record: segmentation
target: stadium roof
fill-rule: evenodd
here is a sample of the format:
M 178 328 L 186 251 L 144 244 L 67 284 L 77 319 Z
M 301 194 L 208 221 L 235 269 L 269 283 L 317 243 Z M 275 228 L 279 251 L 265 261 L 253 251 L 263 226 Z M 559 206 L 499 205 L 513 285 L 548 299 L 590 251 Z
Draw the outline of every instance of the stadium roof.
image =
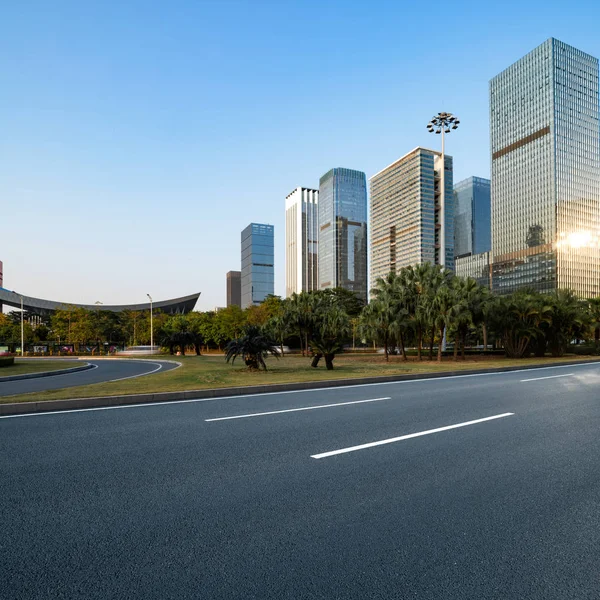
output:
M 23 295 L 23 310 L 36 314 L 48 314 L 60 309 L 66 309 L 70 307 L 104 311 L 119 312 L 130 310 L 137 311 L 150 310 L 150 303 L 120 305 L 94 304 L 90 305 L 47 300 L 30 297 Z M 201 293 L 197 293 L 179 298 L 152 302 L 153 309 L 159 309 L 163 312 L 173 314 L 185 314 L 193 310 Z M 0 305 L 5 304 L 17 308 L 21 308 L 21 294 L 0 287 Z

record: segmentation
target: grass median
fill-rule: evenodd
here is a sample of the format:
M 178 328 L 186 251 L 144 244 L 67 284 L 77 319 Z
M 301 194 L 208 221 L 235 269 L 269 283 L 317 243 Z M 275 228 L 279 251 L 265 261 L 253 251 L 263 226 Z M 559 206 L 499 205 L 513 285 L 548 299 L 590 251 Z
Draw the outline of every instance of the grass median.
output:
M 43 359 L 37 360 L 27 359 L 23 360 L 15 359 L 14 365 L 0 368 L 0 383 L 3 377 L 30 374 L 44 372 L 51 372 L 69 369 L 79 366 L 85 365 L 85 361 L 79 361 L 53 360 Z
M 400 375 L 476 369 L 490 369 L 513 366 L 539 365 L 543 366 L 566 361 L 581 362 L 595 357 L 569 356 L 558 358 L 509 359 L 500 357 L 468 357 L 464 360 L 453 361 L 451 357 L 441 362 L 411 359 L 404 363 L 399 356 L 391 356 L 387 364 L 382 355 L 347 355 L 336 356 L 334 371 L 327 371 L 322 365 L 315 369 L 310 367 L 310 359 L 296 355 L 288 356 L 279 359 L 269 358 L 267 371 L 251 372 L 243 367 L 243 363 L 227 364 L 222 355 L 174 357 L 165 356 L 160 358 L 177 360 L 183 364 L 180 368 L 132 379 L 14 396 L 1 397 L 0 402 L 5 403 L 122 395 L 249 386 L 344 379 L 392 375 Z

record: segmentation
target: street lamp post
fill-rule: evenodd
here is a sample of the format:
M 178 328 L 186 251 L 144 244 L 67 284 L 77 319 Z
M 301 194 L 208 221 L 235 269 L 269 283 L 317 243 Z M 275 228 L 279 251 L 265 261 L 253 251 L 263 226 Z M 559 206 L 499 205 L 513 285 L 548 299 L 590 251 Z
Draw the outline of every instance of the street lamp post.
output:
M 459 119 L 450 113 L 440 112 L 428 123 L 427 128 L 430 133 L 441 134 L 441 172 L 440 183 L 441 187 L 440 202 L 440 234 L 439 238 L 440 246 L 440 257 L 439 264 L 445 267 L 446 238 L 445 199 L 445 134 L 449 133 L 453 130 L 457 129 L 460 122 Z
M 21 357 L 24 357 L 24 312 L 23 301 L 23 297 L 24 296 L 20 295 L 21 305 Z
M 149 298 L 150 302 L 150 316 L 151 336 L 151 353 L 152 355 L 154 349 L 153 336 L 153 302 L 152 298 L 149 293 L 147 296 Z
M 11 292 L 13 293 L 20 296 L 21 312 L 21 357 L 25 356 L 24 355 L 24 304 L 23 295 L 18 293 L 15 291 Z

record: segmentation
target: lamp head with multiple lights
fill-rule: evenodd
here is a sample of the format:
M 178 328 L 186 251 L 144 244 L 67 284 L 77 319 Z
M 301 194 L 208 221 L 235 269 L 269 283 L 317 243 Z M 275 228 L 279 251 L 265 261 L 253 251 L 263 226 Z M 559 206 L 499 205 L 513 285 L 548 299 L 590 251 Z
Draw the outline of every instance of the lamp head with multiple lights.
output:
M 460 122 L 458 118 L 450 113 L 440 112 L 430 120 L 427 126 L 428 131 L 431 133 L 441 134 L 442 132 L 449 133 L 453 130 L 457 129 Z

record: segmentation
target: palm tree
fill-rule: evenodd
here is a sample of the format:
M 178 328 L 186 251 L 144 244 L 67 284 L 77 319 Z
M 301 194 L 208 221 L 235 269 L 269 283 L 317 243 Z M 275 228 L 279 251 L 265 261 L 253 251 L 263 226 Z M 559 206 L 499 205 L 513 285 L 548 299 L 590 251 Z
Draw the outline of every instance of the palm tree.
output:
M 600 344 L 600 296 L 596 297 L 588 300 L 588 310 L 590 318 L 590 324 L 592 328 L 595 342 Z
M 366 330 L 373 339 L 377 339 L 383 342 L 384 346 L 385 361 L 389 361 L 389 345 L 391 337 L 395 330 L 394 325 L 399 308 L 398 293 L 398 283 L 396 274 L 391 272 L 384 278 L 377 278 L 376 285 L 371 291 L 374 298 L 370 304 L 363 309 L 363 317 Z
M 322 356 L 325 360 L 327 370 L 333 370 L 333 362 L 336 353 L 340 352 L 343 346 L 342 341 L 348 334 L 350 329 L 350 321 L 346 312 L 337 306 L 330 306 L 321 313 L 318 326 L 315 329 L 311 338 L 311 346 L 314 353 L 314 357 L 311 366 L 316 367 Z
M 586 328 L 590 321 L 589 315 L 585 312 L 585 304 L 570 290 L 559 290 L 549 298 L 549 316 L 546 336 L 549 344 L 552 355 L 556 357 L 563 356 L 570 341 L 576 337 L 583 337 Z
M 279 352 L 275 342 L 257 326 L 252 325 L 246 327 L 242 336 L 229 342 L 226 347 L 225 352 L 225 360 L 233 364 L 238 356 L 241 356 L 249 370 L 267 369 L 265 358 L 270 354 L 278 358 Z
M 455 301 L 455 296 L 450 285 L 444 284 L 437 289 L 434 301 L 434 305 L 436 310 L 435 321 L 436 326 L 439 332 L 439 340 L 437 357 L 437 361 L 441 363 L 442 357 L 442 342 L 445 332 L 453 322 L 453 312 Z
M 522 290 L 507 296 L 494 298 L 490 304 L 488 312 L 492 326 L 501 339 L 507 356 L 511 358 L 520 358 L 524 356 L 531 342 L 540 332 L 541 324 L 548 322 L 550 309 L 549 305 L 541 305 L 538 296 L 527 290 Z

